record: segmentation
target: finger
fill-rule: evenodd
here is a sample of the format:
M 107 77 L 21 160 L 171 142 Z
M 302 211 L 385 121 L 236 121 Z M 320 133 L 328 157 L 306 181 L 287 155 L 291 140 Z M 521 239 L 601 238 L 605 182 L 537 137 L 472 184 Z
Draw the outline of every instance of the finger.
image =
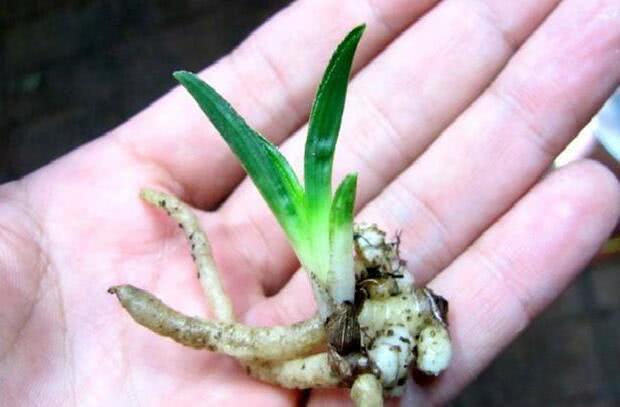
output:
M 368 22 L 367 34 L 360 47 L 355 70 L 364 65 L 400 31 L 434 4 L 436 0 L 410 2 L 402 0 L 376 1 L 298 1 L 283 10 L 257 30 L 233 52 L 202 72 L 201 76 L 222 93 L 249 123 L 276 143 L 280 142 L 305 120 L 312 96 L 326 62 L 334 46 L 350 28 L 363 22 Z M 178 87 L 113 132 L 124 147 L 141 160 L 150 162 L 163 169 L 183 187 L 185 194 L 182 198 L 204 208 L 211 208 L 223 199 L 243 177 L 243 171 L 225 144 L 186 92 Z M 307 24 L 308 21 L 321 22 L 320 30 L 316 24 Z
M 577 0 L 563 2 L 516 55 L 494 83 L 429 149 L 424 155 L 392 184 L 358 217 L 366 221 L 375 221 L 390 230 L 403 229 L 402 253 L 424 282 L 444 267 L 489 225 L 529 189 L 548 168 L 553 159 L 587 121 L 617 85 L 620 78 L 618 53 L 620 48 L 620 6 L 617 1 L 583 2 Z
M 358 208 L 376 195 L 426 147 L 489 83 L 513 53 L 556 4 L 555 0 L 530 0 L 519 3 L 519 7 L 507 7 L 507 2 L 475 0 L 470 2 L 448 1 L 441 3 L 393 42 L 387 50 L 357 75 L 351 84 L 335 166 L 335 178 L 339 179 L 345 172 L 359 171 L 361 180 L 358 190 Z M 257 229 L 267 236 L 282 237 L 278 226 L 253 186 L 247 180 L 231 197 L 222 210 L 230 214 L 243 212 L 254 225 L 251 230 Z M 272 291 L 278 289 L 288 277 L 294 263 L 292 252 L 288 250 L 288 257 L 281 255 L 282 266 L 274 268 L 284 273 L 265 272 L 265 285 Z M 282 149 L 291 162 L 301 167 L 306 130 L 304 127 Z M 284 244 L 272 237 L 271 244 L 284 249 Z
M 454 349 L 453 361 L 448 369 L 428 391 L 434 402 L 441 404 L 452 397 L 470 381 L 552 301 L 560 294 L 597 251 L 611 232 L 620 214 L 620 188 L 614 176 L 601 165 L 592 161 L 582 161 L 560 169 L 545 179 L 522 199 L 516 206 L 495 224 L 464 254 L 432 282 L 433 289 L 445 296 L 450 302 L 449 320 Z

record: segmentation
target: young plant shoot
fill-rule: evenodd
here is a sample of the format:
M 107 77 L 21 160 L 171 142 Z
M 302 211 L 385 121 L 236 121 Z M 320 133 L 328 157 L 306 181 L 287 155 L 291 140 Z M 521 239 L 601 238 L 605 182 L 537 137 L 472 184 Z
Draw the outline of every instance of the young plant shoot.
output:
M 213 321 L 187 316 L 168 307 L 150 293 L 129 285 L 109 288 L 136 322 L 161 335 L 169 337 L 184 345 L 226 354 L 238 359 L 255 378 L 289 388 L 348 387 L 357 406 L 381 406 L 384 397 L 401 395 L 410 367 L 431 375 L 437 375 L 447 367 L 451 356 L 451 347 L 447 325 L 447 301 L 427 288 L 414 288 L 413 279 L 399 255 L 399 239 L 386 239 L 386 234 L 374 225 L 353 224 L 357 174 L 347 175 L 333 193 L 331 184 L 333 161 L 354 54 L 365 27 L 359 26 L 351 31 L 334 52 L 319 86 L 309 119 L 309 129 L 305 149 L 303 186 L 287 161 L 274 145 L 251 128 L 219 94 L 195 75 L 184 71 L 175 72 L 174 76 L 190 93 L 238 158 L 276 217 L 311 281 L 319 313 L 310 320 L 289 326 L 261 328 L 247 326 L 236 322 L 231 304 L 220 283 L 207 238 L 189 207 L 174 197 L 162 192 L 146 189 L 140 195 L 146 202 L 162 209 L 179 224 L 189 241 L 201 284 L 217 319 Z

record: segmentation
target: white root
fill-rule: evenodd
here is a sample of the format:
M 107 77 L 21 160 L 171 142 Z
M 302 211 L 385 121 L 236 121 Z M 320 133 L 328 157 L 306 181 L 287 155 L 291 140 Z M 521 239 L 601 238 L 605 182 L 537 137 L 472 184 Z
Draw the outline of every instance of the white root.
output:
M 447 367 L 451 357 L 451 344 L 447 328 L 443 321 L 434 316 L 434 303 L 428 289 L 411 289 L 388 298 L 371 298 L 366 300 L 358 316 L 363 342 L 370 344 L 367 357 L 377 366 L 382 384 L 386 393 L 392 396 L 398 396 L 402 394 L 408 371 L 416 353 L 415 366 L 426 374 L 437 375 Z
M 222 287 L 207 237 L 188 206 L 173 196 L 146 188 L 140 195 L 145 201 L 162 209 L 179 224 L 189 241 L 201 284 L 219 322 L 184 315 L 172 309 L 148 292 L 129 285 L 111 287 L 109 292 L 115 294 L 135 321 L 153 331 L 187 346 L 227 354 L 240 360 L 250 374 L 260 380 L 288 388 L 303 389 L 322 387 L 351 386 L 351 395 L 357 407 L 379 407 L 383 405 L 383 395 L 401 395 L 411 363 L 427 374 L 436 375 L 446 368 L 451 356 L 451 346 L 446 320 L 447 302 L 427 288 L 413 288 L 412 279 L 398 253 L 399 240 L 387 241 L 384 232 L 373 225 L 355 225 L 354 233 L 356 292 L 355 303 L 342 303 L 349 312 L 340 313 L 327 292 L 319 292 L 319 306 L 324 312 L 309 320 L 289 326 L 267 327 L 250 327 L 236 322 L 231 302 Z M 327 345 L 328 353 L 317 353 Z
M 388 325 L 402 325 L 407 327 L 409 331 L 417 334 L 428 321 L 429 317 L 429 311 L 425 301 L 425 297 L 410 291 L 408 294 L 402 294 L 384 299 L 373 299 L 365 301 L 358 318 L 362 331 L 368 336 L 373 338 L 388 328 Z
M 116 295 L 123 306 L 137 323 L 159 334 L 170 338 L 186 346 L 223 353 L 240 359 L 283 360 L 294 358 L 309 354 L 325 343 L 325 332 L 321 320 L 317 317 L 310 320 L 289 326 L 267 327 L 251 327 L 236 323 L 206 320 L 181 314 L 166 305 L 150 293 L 130 285 L 123 285 L 110 288 L 110 292 Z
M 310 353 L 325 342 L 325 332 L 321 318 L 317 317 L 295 325 L 264 328 L 255 328 L 235 323 L 235 318 L 231 303 L 221 284 L 208 239 L 196 217 L 187 205 L 172 195 L 150 189 L 143 189 L 140 196 L 147 202 L 162 209 L 177 222 L 189 241 L 192 255 L 204 293 L 212 305 L 216 318 L 230 324 L 224 324 L 186 316 L 172 309 L 147 292 L 130 286 L 114 287 L 110 290 L 116 294 L 123 305 L 138 323 L 162 335 L 170 337 L 176 341 L 188 346 L 224 353 L 240 359 L 248 371 L 265 378 L 272 377 L 270 381 L 285 386 L 297 377 L 298 384 L 308 383 L 310 375 L 327 383 L 334 381 L 330 370 L 312 371 L 321 367 L 319 358 L 312 358 L 307 361 L 308 371 L 304 371 L 306 366 L 303 358 L 281 363 L 272 362 L 302 357 Z M 298 375 L 290 374 L 298 368 Z M 326 378 L 321 379 L 321 375 L 326 374 Z
M 415 341 L 408 329 L 403 326 L 398 326 L 392 325 L 386 332 L 378 336 L 368 351 L 368 357 L 375 365 L 379 372 L 382 385 L 386 392 L 392 396 L 398 396 L 402 395 L 410 366 L 412 360 Z
M 327 353 L 321 353 L 310 356 L 291 360 L 275 362 L 268 362 L 256 361 L 246 367 L 249 374 L 262 381 L 279 385 L 286 388 L 299 389 L 304 389 L 326 387 L 336 387 L 340 385 L 342 380 L 338 375 L 334 373 L 329 364 Z
M 197 274 L 205 294 L 211 304 L 215 316 L 218 320 L 231 322 L 235 320 L 234 312 L 229 298 L 224 291 L 212 256 L 210 244 L 195 215 L 187 205 L 172 195 L 150 189 L 142 189 L 141 194 L 142 199 L 154 206 L 161 208 L 172 218 L 176 221 L 186 236 L 190 244 L 192 257 L 197 267 Z
M 447 368 L 452 355 L 450 338 L 446 327 L 438 324 L 432 324 L 425 327 L 419 334 L 416 364 L 419 369 L 427 374 L 433 375 L 437 375 Z
M 356 407 L 383 407 L 383 391 L 381 383 L 377 377 L 371 374 L 362 374 L 356 378 L 351 388 L 351 397 L 354 402 Z
M 365 348 L 371 365 L 376 367 L 375 373 L 380 380 L 385 394 L 397 397 L 402 394 L 410 365 L 415 361 L 416 366 L 426 374 L 437 375 L 446 368 L 451 357 L 451 345 L 446 323 L 447 301 L 427 288 L 416 288 L 404 282 L 411 279 L 398 252 L 399 241 L 389 242 L 385 240 L 385 234 L 373 225 L 358 225 L 355 229 L 357 270 L 359 274 L 360 284 L 367 297 L 361 305 L 357 319 L 360 327 L 362 344 Z

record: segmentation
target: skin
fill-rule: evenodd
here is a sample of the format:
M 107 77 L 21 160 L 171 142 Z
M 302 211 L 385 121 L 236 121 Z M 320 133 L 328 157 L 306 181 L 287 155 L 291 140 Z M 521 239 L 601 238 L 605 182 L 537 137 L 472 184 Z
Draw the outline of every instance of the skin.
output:
M 357 61 L 335 166 L 336 178 L 353 169 L 360 172 L 357 219 L 378 224 L 390 233 L 402 230 L 402 252 L 419 283 L 427 283 L 450 301 L 450 326 L 455 356 L 448 370 L 423 391 L 409 387 L 403 402 L 442 403 L 454 397 L 570 283 L 600 247 L 619 218 L 620 192 L 617 181 L 604 167 L 590 161 L 578 161 L 541 179 L 554 155 L 569 142 L 619 83 L 620 6 L 616 0 L 579 1 L 527 0 L 522 2 L 445 0 L 434 7 L 434 1 L 371 1 L 361 2 L 298 1 L 269 21 L 233 53 L 205 71 L 203 77 L 221 91 L 251 124 L 280 145 L 285 155 L 300 166 L 305 129 L 295 132 L 304 122 L 312 95 L 332 48 L 349 29 L 363 20 L 369 24 Z M 7 405 L 195 405 L 234 404 L 282 406 L 295 404 L 302 394 L 259 382 L 226 357 L 185 348 L 136 327 L 104 290 L 122 282 L 140 285 L 187 314 L 203 314 L 205 307 L 182 236 L 156 211 L 142 204 L 136 194 L 144 185 L 166 190 L 202 210 L 198 216 L 212 242 L 214 255 L 239 320 L 256 326 L 297 322 L 314 314 L 311 290 L 275 222 L 236 162 L 190 99 L 177 89 L 119 128 L 17 182 L 0 186 L 0 393 Z M 347 405 L 346 392 L 321 390 L 310 393 L 309 405 Z M 321 31 L 306 21 L 321 21 Z

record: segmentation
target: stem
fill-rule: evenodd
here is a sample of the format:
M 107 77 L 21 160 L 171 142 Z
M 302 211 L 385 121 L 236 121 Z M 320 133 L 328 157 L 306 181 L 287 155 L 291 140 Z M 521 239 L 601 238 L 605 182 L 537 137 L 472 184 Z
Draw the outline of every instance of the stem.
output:
M 329 290 L 333 300 L 337 304 L 354 301 L 356 280 L 354 268 L 353 249 L 353 217 L 357 178 L 356 174 L 350 174 L 342 181 L 335 194 L 330 211 L 330 228 L 329 233 L 330 255 L 330 266 L 327 279 Z

